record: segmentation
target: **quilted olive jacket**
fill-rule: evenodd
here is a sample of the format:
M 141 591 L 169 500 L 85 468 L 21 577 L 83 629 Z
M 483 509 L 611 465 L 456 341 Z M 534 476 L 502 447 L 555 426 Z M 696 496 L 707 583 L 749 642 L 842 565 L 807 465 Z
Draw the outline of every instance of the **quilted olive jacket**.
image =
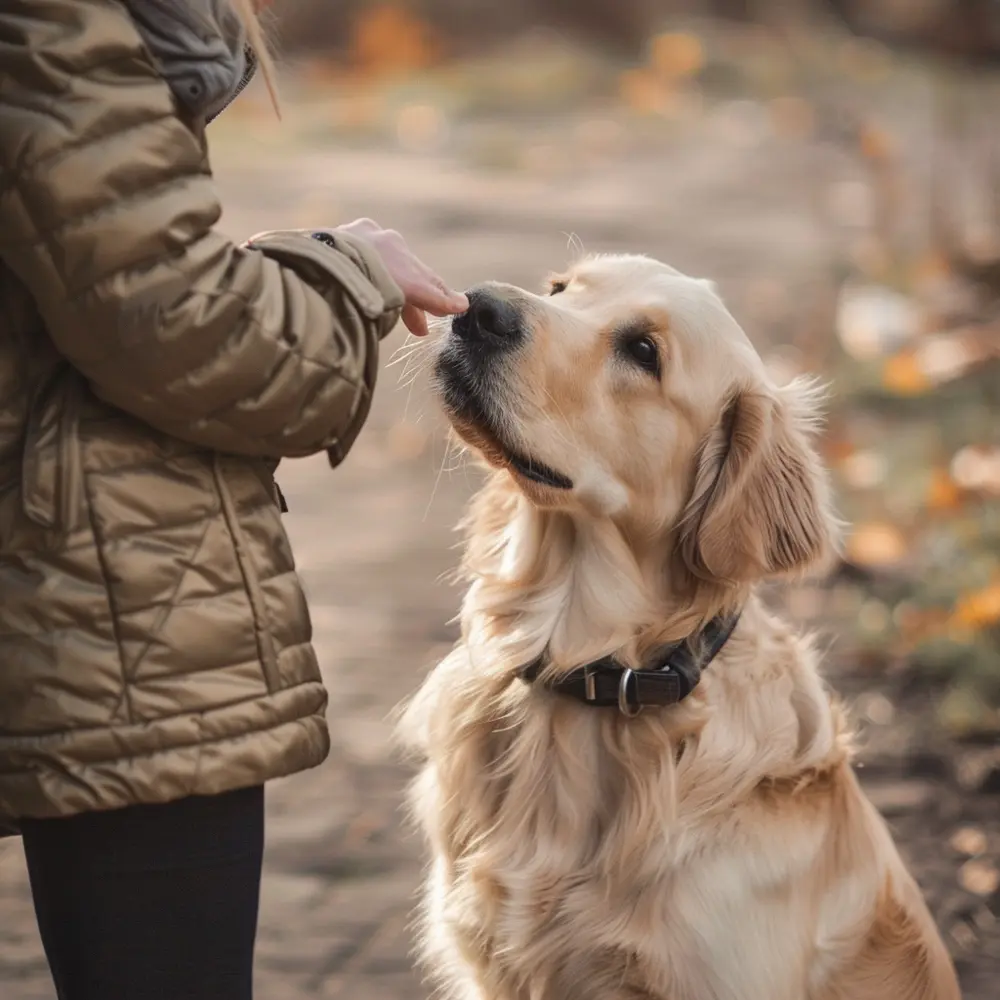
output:
M 370 249 L 339 237 L 333 247 L 297 232 L 267 234 L 240 248 L 214 230 L 220 211 L 200 123 L 186 120 L 126 9 L 114 0 L 5 0 L 0 6 L 0 826 L 16 827 L 17 818 L 55 816 L 220 792 L 314 766 L 327 754 L 326 699 L 310 640 L 311 624 L 281 520 L 272 476 L 280 458 L 329 450 L 334 464 L 345 455 L 367 414 L 377 368 L 378 342 L 398 320 L 403 296 Z

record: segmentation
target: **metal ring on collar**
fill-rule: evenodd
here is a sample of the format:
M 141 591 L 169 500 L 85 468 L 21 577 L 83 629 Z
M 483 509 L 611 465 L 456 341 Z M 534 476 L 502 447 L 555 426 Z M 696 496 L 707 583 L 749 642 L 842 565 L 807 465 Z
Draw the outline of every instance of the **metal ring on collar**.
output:
M 618 692 L 618 707 L 622 714 L 628 718 L 634 718 L 642 711 L 643 707 L 640 703 L 634 706 L 628 701 L 628 686 L 630 681 L 634 676 L 634 671 L 630 668 L 626 668 L 623 672 L 620 680 Z

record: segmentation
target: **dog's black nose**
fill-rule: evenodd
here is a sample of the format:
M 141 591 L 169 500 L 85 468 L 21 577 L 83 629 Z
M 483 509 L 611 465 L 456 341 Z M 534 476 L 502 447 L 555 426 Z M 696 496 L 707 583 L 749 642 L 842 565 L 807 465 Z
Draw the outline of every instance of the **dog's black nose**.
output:
M 464 340 L 481 344 L 498 350 L 515 346 L 523 337 L 523 323 L 519 308 L 485 288 L 473 288 L 467 294 L 469 305 L 468 311 L 453 320 L 452 328 L 455 334 Z

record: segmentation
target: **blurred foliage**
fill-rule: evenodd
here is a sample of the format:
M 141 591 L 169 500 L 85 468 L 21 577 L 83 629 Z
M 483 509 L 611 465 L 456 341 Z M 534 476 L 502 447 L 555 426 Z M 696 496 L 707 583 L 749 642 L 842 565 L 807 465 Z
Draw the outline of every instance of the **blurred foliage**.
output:
M 827 0 L 828 6 L 848 27 L 862 35 L 874 38 L 894 47 L 941 55 L 987 64 L 1000 63 L 1000 6 L 993 0 Z
M 409 23 L 431 24 L 451 55 L 482 51 L 506 42 L 529 27 L 554 29 L 573 39 L 631 58 L 640 52 L 648 38 L 676 19 L 705 18 L 728 20 L 743 24 L 840 23 L 859 34 L 895 47 L 982 61 L 996 61 L 1000 55 L 1000 8 L 994 0 L 614 0 L 505 0 L 503 4 L 479 3 L 468 0 L 339 0 L 335 5 L 321 0 L 281 0 L 281 38 L 289 51 L 325 51 L 338 57 L 351 50 L 351 25 L 379 15 L 387 7 L 402 14 Z
M 829 167 L 812 181 L 825 228 L 849 234 L 826 291 L 798 304 L 778 279 L 749 279 L 740 311 L 793 348 L 768 360 L 778 370 L 827 369 L 836 387 L 826 448 L 850 531 L 840 575 L 859 646 L 909 671 L 926 687 L 941 686 L 941 721 L 951 733 L 1000 733 L 1000 150 L 978 141 L 994 133 L 1000 85 L 982 66 L 1000 46 L 1000 3 L 987 9 L 973 0 L 874 0 L 870 2 L 711 0 L 670 3 L 653 0 L 510 0 L 499 6 L 459 0 L 347 0 L 331 7 L 306 0 L 282 0 L 282 37 L 288 49 L 306 51 L 299 66 L 314 95 L 306 120 L 312 138 L 379 136 L 409 153 L 450 152 L 480 168 L 517 170 L 552 178 L 588 158 L 612 165 L 641 144 L 670 136 L 750 146 L 761 141 L 818 144 Z M 559 119 L 565 132 L 557 141 L 536 137 L 529 122 L 543 114 Z M 904 122 L 918 105 L 931 129 L 916 145 Z M 969 210 L 967 171 L 978 173 L 979 195 Z M 831 15 L 839 15 L 855 35 L 830 29 Z M 885 125 L 875 120 L 880 103 L 888 107 Z M 980 30 L 969 32 L 971 2 Z M 913 52 L 936 58 L 915 65 Z M 524 30 L 553 25 L 562 33 Z
M 859 641 L 909 665 L 929 681 L 942 685 L 941 721 L 952 734 L 970 736 L 1000 732 L 1000 244 L 999 189 L 989 156 L 969 154 L 981 175 L 981 197 L 970 224 L 960 222 L 961 187 L 945 166 L 931 172 L 934 208 L 925 244 L 899 237 L 900 221 L 915 210 L 913 165 L 887 132 L 868 126 L 857 134 L 857 154 L 867 166 L 873 199 L 873 225 L 849 264 L 836 313 L 838 340 L 831 363 L 837 392 L 826 449 L 840 483 L 845 515 L 854 525 L 846 546 L 845 565 L 868 597 L 867 612 L 859 622 Z M 937 82 L 955 98 L 955 80 L 945 77 Z

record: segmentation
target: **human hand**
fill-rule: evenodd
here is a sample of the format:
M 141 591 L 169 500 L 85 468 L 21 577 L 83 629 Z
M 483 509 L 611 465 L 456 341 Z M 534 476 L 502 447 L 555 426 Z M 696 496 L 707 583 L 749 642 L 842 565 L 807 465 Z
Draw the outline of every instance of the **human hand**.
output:
M 466 296 L 450 289 L 445 282 L 413 254 L 400 234 L 394 230 L 386 230 L 370 219 L 364 218 L 330 230 L 335 237 L 338 232 L 363 239 L 376 249 L 389 273 L 403 291 L 406 301 L 401 318 L 407 329 L 416 336 L 425 336 L 428 332 L 426 313 L 440 317 L 463 313 L 470 307 Z

